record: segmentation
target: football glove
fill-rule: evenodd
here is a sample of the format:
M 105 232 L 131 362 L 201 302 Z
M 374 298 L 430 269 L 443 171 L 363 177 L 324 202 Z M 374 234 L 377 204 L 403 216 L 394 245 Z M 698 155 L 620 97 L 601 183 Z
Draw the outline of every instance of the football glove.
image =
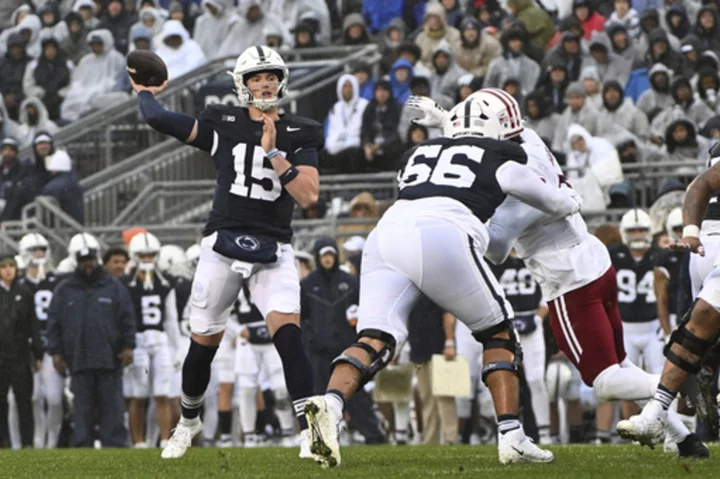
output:
M 448 112 L 434 101 L 428 97 L 420 96 L 410 96 L 405 105 L 410 108 L 418 110 L 423 114 L 421 116 L 411 119 L 412 123 L 430 128 L 438 128 L 442 127 L 443 122 Z
M 562 185 L 561 187 L 576 204 L 576 208 L 573 208 L 572 214 L 578 213 L 581 209 L 583 204 L 583 198 L 578 191 L 566 185 Z

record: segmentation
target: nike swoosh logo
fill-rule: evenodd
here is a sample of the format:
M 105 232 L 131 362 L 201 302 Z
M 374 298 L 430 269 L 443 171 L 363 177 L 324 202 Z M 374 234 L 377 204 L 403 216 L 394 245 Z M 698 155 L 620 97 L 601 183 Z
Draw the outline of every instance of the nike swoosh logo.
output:
M 521 455 L 524 455 L 524 451 L 519 450 L 513 446 L 510 446 L 512 450 L 513 449 L 516 452 Z
M 288 125 L 287 130 L 289 132 L 299 131 L 300 129 L 301 128 L 297 128 L 289 127 Z

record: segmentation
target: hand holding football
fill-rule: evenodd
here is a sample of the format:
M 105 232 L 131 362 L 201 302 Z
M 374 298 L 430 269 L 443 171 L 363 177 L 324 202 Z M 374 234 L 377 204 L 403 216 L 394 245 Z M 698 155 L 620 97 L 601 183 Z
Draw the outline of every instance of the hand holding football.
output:
M 135 50 L 127 56 L 126 68 L 134 84 L 149 87 L 158 87 L 164 84 L 168 78 L 167 67 L 161 58 L 154 53 L 146 50 Z

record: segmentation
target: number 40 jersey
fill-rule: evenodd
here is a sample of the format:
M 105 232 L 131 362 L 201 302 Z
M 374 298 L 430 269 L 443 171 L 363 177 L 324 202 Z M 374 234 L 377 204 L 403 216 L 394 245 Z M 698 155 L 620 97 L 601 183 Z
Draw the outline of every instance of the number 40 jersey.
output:
M 191 144 L 209 152 L 217 170 L 217 183 L 211 213 L 203 234 L 208 235 L 217 230 L 231 230 L 262 237 L 267 237 L 285 243 L 290 241 L 292 234 L 290 225 L 294 207 L 294 200 L 281 184 L 279 178 L 261 145 L 264 123 L 251 120 L 247 108 L 221 105 L 210 105 L 198 116 L 198 138 Z M 276 133 L 276 147 L 290 163 L 296 166 L 305 165 L 317 168 L 317 151 L 323 147 L 324 137 L 322 125 L 310 119 L 285 113 L 275 123 Z
M 616 271 L 618 290 L 618 305 L 622 320 L 626 322 L 635 323 L 652 321 L 658 318 L 656 297 L 654 290 L 654 264 L 657 251 L 651 247 L 639 262 L 634 259 L 628 247 L 623 244 L 609 247 L 612 263 Z

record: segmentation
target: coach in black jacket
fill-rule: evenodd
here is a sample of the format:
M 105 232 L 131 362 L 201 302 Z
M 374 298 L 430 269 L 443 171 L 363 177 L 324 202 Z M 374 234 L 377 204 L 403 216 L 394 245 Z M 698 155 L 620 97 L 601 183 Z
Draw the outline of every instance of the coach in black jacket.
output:
M 0 259 L 0 444 L 3 448 L 8 446 L 9 433 L 8 428 L 8 409 L 7 396 L 9 388 L 12 387 L 17 405 L 22 445 L 26 448 L 31 448 L 33 444 L 34 425 L 32 406 L 33 382 L 32 370 L 38 370 L 43 354 L 39 324 L 36 316 L 33 293 L 17 280 L 17 266 L 13 254 L 1 254 Z
M 359 284 L 355 277 L 339 269 L 337 242 L 332 237 L 319 238 L 314 247 L 316 269 L 301 281 L 301 315 L 303 334 L 313 367 L 316 394 L 324 394 L 330 377 L 330 367 L 333 360 L 355 341 L 356 336 L 357 308 L 359 297 Z M 380 431 L 370 396 L 361 388 L 348 402 L 346 407 L 357 429 L 365 438 L 367 444 L 377 444 L 385 442 L 385 437 Z
M 47 350 L 53 357 L 55 367 L 63 376 L 67 371 L 71 376 L 71 389 L 74 395 L 75 421 L 73 447 L 92 447 L 96 407 L 100 426 L 100 440 L 103 447 L 125 447 L 129 438 L 124 423 L 124 401 L 122 387 L 123 368 L 132 362 L 136 328 L 134 308 L 128 290 L 118 279 L 113 277 L 100 265 L 98 252 L 87 247 L 77 254 L 78 268 L 57 286 L 48 311 Z

